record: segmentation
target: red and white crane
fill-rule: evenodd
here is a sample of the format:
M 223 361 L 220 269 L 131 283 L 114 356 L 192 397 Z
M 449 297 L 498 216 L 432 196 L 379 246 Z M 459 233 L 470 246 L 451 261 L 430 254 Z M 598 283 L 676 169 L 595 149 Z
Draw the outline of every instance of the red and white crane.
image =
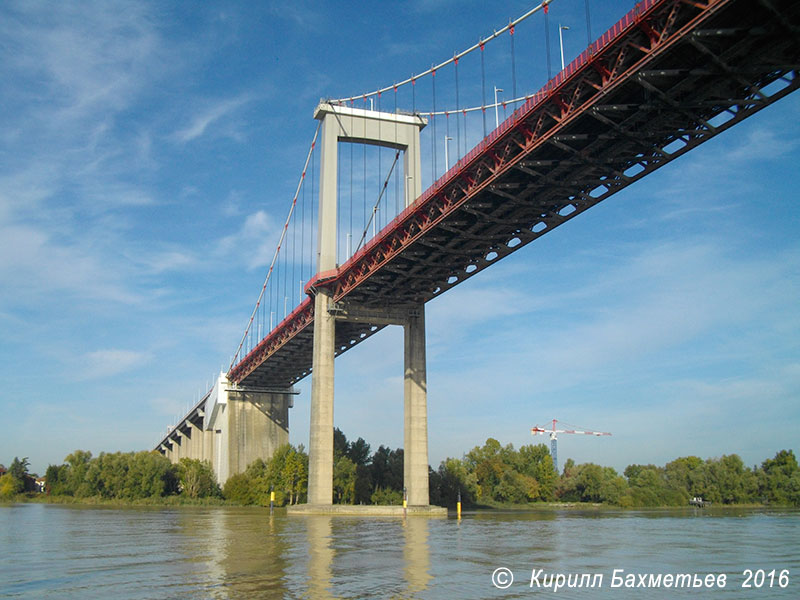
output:
M 555 471 L 558 473 L 557 452 L 557 434 L 580 434 L 600 436 L 610 436 L 612 433 L 573 429 L 556 429 L 557 419 L 552 419 L 552 429 L 545 429 L 535 425 L 531 430 L 532 435 L 538 435 L 547 433 L 550 435 L 551 445 L 551 455 Z

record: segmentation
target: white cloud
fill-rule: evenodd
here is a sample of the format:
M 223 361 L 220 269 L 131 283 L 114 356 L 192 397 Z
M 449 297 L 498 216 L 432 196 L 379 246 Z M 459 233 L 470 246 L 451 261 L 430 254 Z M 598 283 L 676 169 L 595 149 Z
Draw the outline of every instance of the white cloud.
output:
M 77 298 L 107 300 L 129 304 L 140 299 L 136 293 L 128 289 L 121 278 L 99 260 L 91 251 L 81 247 L 56 241 L 42 230 L 27 226 L 0 226 L 0 236 L 5 241 L 0 248 L 0 278 L 4 281 L 3 292 L 0 296 L 2 302 L 35 306 L 38 298 L 52 298 L 54 294 L 66 293 Z
M 117 349 L 104 349 L 86 353 L 81 362 L 85 365 L 79 375 L 80 379 L 96 379 L 109 377 L 133 370 L 147 363 L 151 358 L 149 354 L 136 351 Z
M 786 131 L 764 128 L 751 130 L 739 146 L 731 148 L 727 155 L 728 161 L 741 163 L 761 160 L 772 161 L 788 154 L 797 148 L 800 141 L 788 135 Z M 731 166 L 736 169 L 736 164 Z
M 174 419 L 184 414 L 186 409 L 186 403 L 183 398 L 181 399 L 177 399 L 173 397 L 165 397 L 161 396 L 150 399 L 148 402 L 150 409 L 156 414 L 163 417 L 164 416 Z
M 17 4 L 14 10 L 8 11 L 1 27 L 10 52 L 5 56 L 7 68 L 37 75 L 36 83 L 58 98 L 58 106 L 74 116 L 86 114 L 99 106 L 120 108 L 130 102 L 130 96 L 139 89 L 141 78 L 154 77 L 152 57 L 160 52 L 161 44 L 145 5 L 125 2 L 86 2 L 78 4 L 62 4 L 50 5 L 30 3 Z
M 248 93 L 237 97 L 210 102 L 204 107 L 198 110 L 191 119 L 189 125 L 175 132 L 173 137 L 178 141 L 182 143 L 186 143 L 202 137 L 206 133 L 210 126 L 233 114 L 252 99 Z M 229 129 L 227 135 L 235 137 Z
M 197 256 L 193 253 L 180 249 L 170 249 L 158 250 L 152 249 L 148 251 L 135 252 L 129 259 L 133 263 L 140 265 L 148 275 L 157 275 L 168 272 L 183 271 L 189 268 L 197 266 L 200 262 Z
M 253 269 L 268 266 L 273 258 L 280 234 L 280 230 L 272 218 L 266 211 L 259 210 L 254 213 L 249 214 L 238 231 L 223 237 L 217 242 L 215 252 L 218 256 L 227 257 L 236 256 L 246 264 L 248 269 Z

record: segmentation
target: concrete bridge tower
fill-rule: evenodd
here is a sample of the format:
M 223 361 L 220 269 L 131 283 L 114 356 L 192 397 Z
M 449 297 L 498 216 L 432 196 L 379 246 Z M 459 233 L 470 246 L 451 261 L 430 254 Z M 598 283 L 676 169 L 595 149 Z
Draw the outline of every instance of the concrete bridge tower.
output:
M 380 325 L 392 324 L 404 326 L 404 428 L 404 480 L 409 507 L 429 505 L 425 333 L 424 302 L 377 308 L 334 302 L 333 292 L 322 284 L 311 288 L 314 295 L 314 318 L 308 496 L 309 505 L 331 505 L 333 497 L 333 431 L 335 332 L 337 320 L 355 320 Z M 318 271 L 320 275 L 336 269 L 338 142 L 344 142 L 376 145 L 400 150 L 404 153 L 405 201 L 406 207 L 421 195 L 420 131 L 428 123 L 419 115 L 407 115 L 364 110 L 322 102 L 316 109 L 315 118 L 322 122 L 318 246 Z

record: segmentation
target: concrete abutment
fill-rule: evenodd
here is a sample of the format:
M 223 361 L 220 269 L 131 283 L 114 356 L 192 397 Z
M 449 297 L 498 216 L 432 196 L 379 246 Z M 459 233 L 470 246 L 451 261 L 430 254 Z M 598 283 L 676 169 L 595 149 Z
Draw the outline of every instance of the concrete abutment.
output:
M 244 472 L 249 464 L 258 459 L 269 460 L 277 448 L 288 443 L 289 411 L 293 390 L 266 390 L 230 385 L 224 375 L 220 376 L 212 389 L 167 436 L 157 448 L 175 464 L 183 458 L 209 461 L 219 484 L 223 485 L 230 476 Z

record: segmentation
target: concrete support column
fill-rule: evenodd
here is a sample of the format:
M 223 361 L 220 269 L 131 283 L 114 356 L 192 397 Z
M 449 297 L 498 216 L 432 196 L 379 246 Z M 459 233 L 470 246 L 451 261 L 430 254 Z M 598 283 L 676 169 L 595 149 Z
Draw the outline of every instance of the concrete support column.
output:
M 226 420 L 227 429 L 226 444 L 222 451 L 223 472 L 218 474 L 223 485 L 228 477 L 245 471 L 248 465 L 257 459 L 268 460 L 278 447 L 288 443 L 288 412 L 289 396 L 285 394 L 250 392 L 229 393 L 227 401 Z
M 196 460 L 202 458 L 202 431 L 195 424 L 190 422 L 188 427 L 190 438 L 190 448 L 189 457 Z
M 332 299 L 328 289 L 318 289 L 315 295 L 310 419 L 308 504 L 332 505 L 333 499 L 333 441 L 335 318 L 328 312 Z M 337 206 L 338 140 L 345 132 L 341 131 L 342 123 L 331 114 L 318 109 L 315 116 L 322 121 L 322 138 L 321 142 L 318 243 L 317 269 L 320 273 L 336 268 L 337 260 Z
M 192 435 L 194 444 L 193 445 L 193 458 L 203 461 L 204 447 L 204 439 L 202 425 L 202 419 L 198 425 L 193 427 Z
M 189 459 L 193 458 L 192 453 L 192 444 L 191 429 L 189 425 L 187 424 L 184 429 L 181 430 L 182 438 L 182 447 L 181 458 L 185 458 Z
M 404 485 L 407 490 L 409 506 L 429 505 L 427 413 L 426 352 L 424 304 L 420 304 L 417 314 L 409 317 L 404 328 L 404 421 L 405 425 L 404 442 Z
M 325 291 L 319 291 L 315 298 L 315 310 L 313 344 L 309 462 L 308 503 L 331 505 L 333 500 L 333 442 L 335 327 L 335 317 L 328 312 L 330 298 Z
M 202 448 L 202 460 L 207 461 L 213 466 L 215 464 L 214 460 L 215 454 L 214 452 L 215 448 L 215 431 L 213 430 L 202 430 L 201 432 L 203 441 Z
M 176 431 L 173 440 L 172 447 L 174 451 L 173 456 L 172 462 L 176 463 L 179 462 L 184 455 L 183 452 L 186 445 L 186 439 L 180 431 Z
M 191 440 L 189 432 L 182 428 L 181 432 L 181 447 L 180 458 L 191 458 Z

